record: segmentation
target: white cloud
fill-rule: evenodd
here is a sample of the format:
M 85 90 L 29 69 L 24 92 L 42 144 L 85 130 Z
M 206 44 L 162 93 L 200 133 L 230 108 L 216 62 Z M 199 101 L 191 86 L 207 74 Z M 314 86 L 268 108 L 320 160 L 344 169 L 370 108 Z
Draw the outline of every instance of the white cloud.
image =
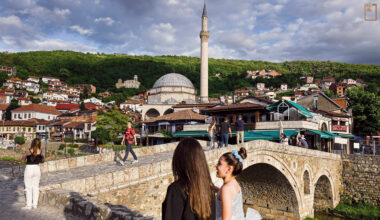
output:
M 89 35 L 93 34 L 93 31 L 92 30 L 83 28 L 77 25 L 72 25 L 74 26 L 70 26 L 70 29 L 76 31 L 82 35 Z
M 18 17 L 14 15 L 10 15 L 12 16 L 4 17 L 0 17 L 0 25 L 3 29 L 4 26 L 11 26 L 19 28 L 23 26 L 23 24 L 19 17 Z
M 175 5 L 179 4 L 179 1 L 177 0 L 168 0 L 168 4 L 171 5 Z
M 64 16 L 72 14 L 71 13 L 70 9 L 63 9 L 55 8 L 54 11 L 54 13 L 60 16 Z
M 93 22 L 98 23 L 102 22 L 109 26 L 113 26 L 112 25 L 115 21 L 113 19 L 109 17 L 104 17 L 106 18 L 97 18 L 93 20 L 95 21 Z

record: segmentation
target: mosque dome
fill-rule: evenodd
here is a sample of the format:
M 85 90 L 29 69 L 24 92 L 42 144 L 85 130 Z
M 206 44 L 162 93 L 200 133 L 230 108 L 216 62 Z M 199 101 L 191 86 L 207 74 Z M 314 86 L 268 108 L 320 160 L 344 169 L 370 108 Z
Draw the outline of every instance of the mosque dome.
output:
M 153 88 L 166 87 L 186 87 L 194 89 L 194 87 L 191 81 L 186 77 L 180 74 L 176 73 L 169 73 L 159 78 L 155 83 L 153 87 Z

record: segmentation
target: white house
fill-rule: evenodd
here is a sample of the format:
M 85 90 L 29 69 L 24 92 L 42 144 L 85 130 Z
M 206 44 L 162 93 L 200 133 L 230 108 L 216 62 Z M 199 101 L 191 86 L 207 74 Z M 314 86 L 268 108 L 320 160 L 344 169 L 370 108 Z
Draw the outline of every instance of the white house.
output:
M 28 77 L 27 81 L 31 81 L 37 83 L 39 83 L 39 78 L 37 77 L 32 76 Z
M 69 94 L 58 92 L 47 92 L 43 94 L 43 99 L 45 99 L 49 101 L 50 100 L 58 100 L 67 101 L 69 100 L 68 95 Z
M 265 83 L 257 83 L 256 86 L 257 90 L 264 90 L 265 88 Z
M 282 83 L 281 86 L 281 90 L 287 90 L 288 88 L 286 83 Z
M 19 97 L 18 100 L 18 104 L 21 106 L 25 105 L 29 105 L 33 103 L 30 101 L 30 98 L 23 97 Z
M 141 114 L 142 110 L 142 105 L 140 101 L 127 101 L 125 102 L 120 104 L 120 109 L 123 109 L 128 108 L 136 112 L 140 112 Z
M 27 91 L 35 93 L 38 93 L 40 89 L 40 87 L 39 83 L 34 81 L 27 80 L 23 82 L 23 86 Z
M 25 105 L 11 111 L 12 115 L 12 120 L 28 120 L 33 118 L 37 119 L 50 120 L 56 119 L 56 117 L 62 114 L 55 108 L 50 106 L 41 105 L 37 104 L 33 104 L 29 105 Z
M 343 78 L 342 83 L 345 83 L 349 85 L 356 85 L 357 84 L 356 80 L 352 79 L 344 79 Z
M 68 96 L 68 100 L 72 103 L 79 103 L 80 101 L 80 96 L 79 95 L 69 94 Z
M 85 102 L 83 103 L 92 103 L 96 105 L 100 105 L 103 106 L 104 104 L 101 100 L 94 97 L 92 97 L 83 101 Z
M 50 82 L 48 81 L 61 81 L 57 78 L 51 77 L 42 77 L 42 81 L 47 84 Z

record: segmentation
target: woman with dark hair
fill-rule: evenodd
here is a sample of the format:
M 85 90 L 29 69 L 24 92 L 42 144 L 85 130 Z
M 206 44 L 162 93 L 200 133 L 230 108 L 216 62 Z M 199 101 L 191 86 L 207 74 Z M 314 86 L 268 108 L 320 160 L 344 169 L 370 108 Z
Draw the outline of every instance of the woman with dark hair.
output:
M 166 197 L 162 205 L 162 220 L 211 220 L 215 219 L 215 199 L 214 186 L 211 179 L 209 169 L 204 152 L 198 141 L 192 138 L 186 138 L 181 140 L 174 152 L 172 163 L 172 168 L 175 181 L 168 186 Z
M 39 195 L 39 185 L 41 174 L 39 164 L 44 162 L 44 156 L 41 150 L 41 143 L 40 139 L 36 138 L 32 141 L 30 149 L 26 151 L 21 160 L 23 163 L 26 159 L 26 167 L 24 173 L 24 179 L 26 198 L 26 206 L 22 208 L 29 210 L 33 207 L 35 209 L 37 208 Z
M 215 187 L 218 191 L 216 201 L 216 220 L 242 220 L 246 219 L 248 220 L 261 219 L 261 217 L 256 210 L 249 210 L 246 217 L 244 217 L 243 204 L 241 188 L 239 184 L 235 178 L 242 172 L 244 160 L 247 158 L 247 154 L 246 149 L 242 147 L 239 151 L 235 150 L 226 153 L 221 156 L 216 167 L 218 177 L 223 179 L 223 184 L 220 189 Z

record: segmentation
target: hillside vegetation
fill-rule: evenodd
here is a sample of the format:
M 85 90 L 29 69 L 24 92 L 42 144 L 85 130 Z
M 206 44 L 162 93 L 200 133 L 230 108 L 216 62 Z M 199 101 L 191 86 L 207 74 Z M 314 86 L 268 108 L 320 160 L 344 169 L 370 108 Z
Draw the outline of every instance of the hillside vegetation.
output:
M 24 79 L 28 76 L 32 75 L 37 76 L 53 76 L 57 77 L 71 85 L 83 83 L 89 83 L 93 84 L 97 87 L 99 92 L 105 91 L 107 89 L 113 91 L 116 81 L 120 78 L 124 80 L 133 78 L 133 75 L 137 74 L 142 85 L 141 90 L 151 88 L 156 80 L 161 76 L 168 73 L 174 72 L 183 74 L 191 80 L 196 88 L 199 88 L 200 70 L 200 59 L 195 57 L 175 56 L 142 56 L 120 55 L 93 54 L 68 51 L 36 51 L 34 52 L 8 53 L 0 53 L 0 65 L 11 66 L 16 66 L 17 70 L 17 76 Z M 210 96 L 216 96 L 220 94 L 225 94 L 235 89 L 248 86 L 253 86 L 258 82 L 265 82 L 268 86 L 279 87 L 284 82 L 289 84 L 291 88 L 303 82 L 298 77 L 312 75 L 316 78 L 321 78 L 328 75 L 335 76 L 338 80 L 342 78 L 351 78 L 355 79 L 360 78 L 368 82 L 376 82 L 379 87 L 380 83 L 380 65 L 352 64 L 324 61 L 297 61 L 278 63 L 274 63 L 263 61 L 233 60 L 227 59 L 213 59 L 209 58 L 209 64 Z M 261 70 L 259 69 L 275 70 L 286 74 L 274 79 L 258 79 L 254 80 L 245 78 L 247 70 Z M 223 73 L 224 77 L 220 78 L 214 77 L 217 72 Z

